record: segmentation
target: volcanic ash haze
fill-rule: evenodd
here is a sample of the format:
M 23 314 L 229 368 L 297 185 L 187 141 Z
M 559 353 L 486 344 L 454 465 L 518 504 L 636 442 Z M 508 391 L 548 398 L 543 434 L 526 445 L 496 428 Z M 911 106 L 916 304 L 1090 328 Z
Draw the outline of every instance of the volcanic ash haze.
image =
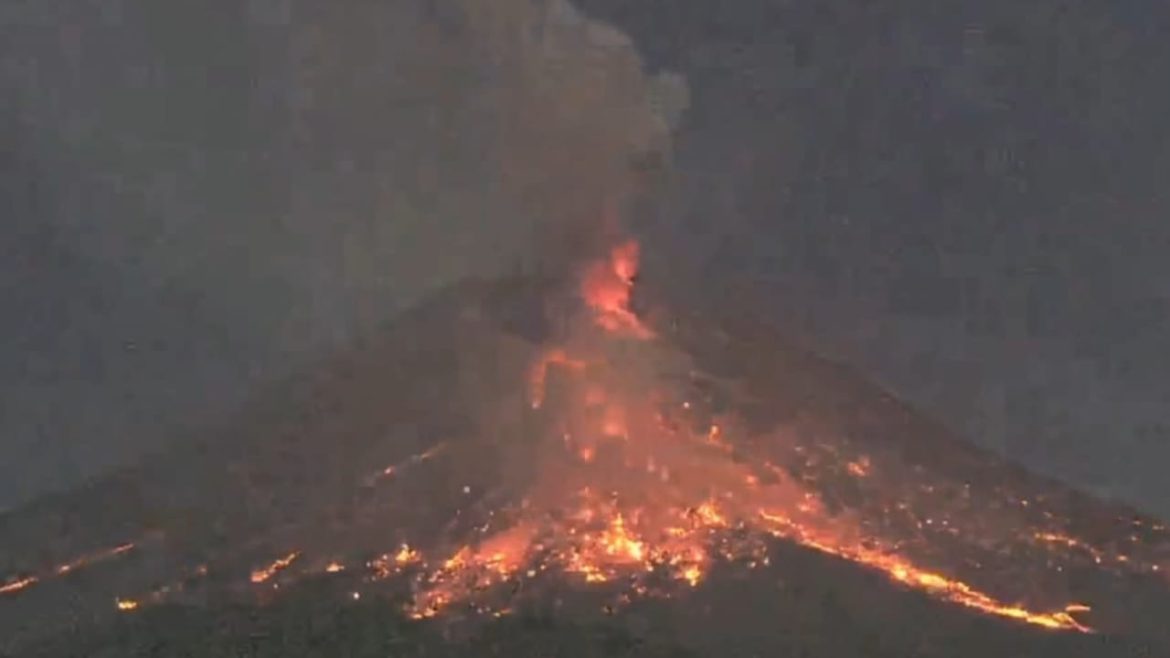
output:
M 567 253 L 594 238 L 605 204 L 620 205 L 670 158 L 670 122 L 685 104 L 686 88 L 677 77 L 645 71 L 632 44 L 617 31 L 578 15 L 565 0 L 334 0 L 249 0 L 226 9 L 197 2 L 165 7 L 151 0 L 122 0 L 96 7 L 83 2 L 27 3 L 5 9 L 3 82 L 12 85 L 1 113 L 12 134 L 11 220 L 6 280 L 4 302 L 15 306 L 0 356 L 7 376 L 0 423 L 8 451 L 0 462 L 0 510 L 81 482 L 201 432 L 191 426 L 220 420 L 260 388 L 313 364 L 329 350 L 371 332 L 434 292 L 468 277 L 564 262 Z
M 872 587 L 913 592 L 947 609 L 1049 634 L 1124 634 L 1155 641 L 1163 631 L 1153 612 L 1167 605 L 1167 529 L 1157 521 L 1091 500 L 972 449 L 845 370 L 785 345 L 765 329 L 737 320 L 696 317 L 638 291 L 638 244 L 626 240 L 566 278 L 467 282 L 419 307 L 388 330 L 384 340 L 340 357 L 312 377 L 280 391 L 215 443 L 6 519 L 4 536 L 12 569 L 3 593 L 11 619 L 48 626 L 82 610 L 95 617 L 134 613 L 166 602 L 271 601 L 306 578 L 336 578 L 336 601 L 396 591 L 408 616 L 440 623 L 485 620 L 546 606 L 612 612 L 656 600 L 683 611 L 724 579 L 749 575 L 743 586 L 770 588 L 796 549 L 851 566 L 864 583 L 848 591 L 861 602 Z M 66 546 L 37 544 L 37 538 L 67 536 Z M 545 326 L 539 341 L 521 327 Z M 80 554 L 53 564 L 49 554 Z

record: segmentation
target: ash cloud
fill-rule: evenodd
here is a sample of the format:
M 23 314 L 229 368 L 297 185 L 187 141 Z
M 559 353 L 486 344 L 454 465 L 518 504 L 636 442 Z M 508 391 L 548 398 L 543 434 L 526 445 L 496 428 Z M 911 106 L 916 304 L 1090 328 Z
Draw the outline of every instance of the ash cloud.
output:
M 465 277 L 554 264 L 569 257 L 607 212 L 619 212 L 645 183 L 636 163 L 669 160 L 670 128 L 687 102 L 685 83 L 675 75 L 649 76 L 624 34 L 580 15 L 565 0 L 356 3 L 255 0 L 230 9 L 127 1 L 115 3 L 46 3 L 7 10 L 3 26 L 4 134 L 11 145 L 5 196 L 17 210 L 0 304 L 16 321 L 6 328 L 0 356 L 6 393 L 0 429 L 9 445 L 0 475 L 0 508 L 78 481 L 160 445 L 240 403 L 249 391 L 313 360 L 314 356 L 376 327 L 430 292 Z

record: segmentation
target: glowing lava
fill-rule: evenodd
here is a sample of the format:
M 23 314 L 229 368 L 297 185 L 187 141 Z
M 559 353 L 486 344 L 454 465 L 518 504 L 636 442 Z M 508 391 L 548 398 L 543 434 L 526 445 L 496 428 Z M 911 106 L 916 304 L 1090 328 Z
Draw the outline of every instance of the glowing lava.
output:
M 0 586 L 0 594 L 12 594 L 23 590 L 39 582 L 39 579 L 34 576 L 28 576 L 12 580 Z
M 287 568 L 300 556 L 300 552 L 292 552 L 259 569 L 253 571 L 251 575 L 251 582 L 256 584 L 265 583 L 278 573 Z

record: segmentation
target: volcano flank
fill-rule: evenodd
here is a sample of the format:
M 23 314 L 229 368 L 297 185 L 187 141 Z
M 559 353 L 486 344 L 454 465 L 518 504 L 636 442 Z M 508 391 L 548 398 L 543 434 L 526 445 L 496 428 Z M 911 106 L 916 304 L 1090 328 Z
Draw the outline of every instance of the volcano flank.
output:
M 637 283 L 639 245 L 621 242 L 570 276 L 467 281 L 432 298 L 352 350 L 262 396 L 231 425 L 117 476 L 0 518 L 0 649 L 19 655 L 224 655 L 313 655 L 325 643 L 338 655 L 688 655 L 1140 655 L 1170 646 L 1160 611 L 1170 610 L 1170 534 L 1161 522 L 1120 506 L 1100 502 L 973 448 L 849 370 L 788 344 L 742 311 L 699 315 Z

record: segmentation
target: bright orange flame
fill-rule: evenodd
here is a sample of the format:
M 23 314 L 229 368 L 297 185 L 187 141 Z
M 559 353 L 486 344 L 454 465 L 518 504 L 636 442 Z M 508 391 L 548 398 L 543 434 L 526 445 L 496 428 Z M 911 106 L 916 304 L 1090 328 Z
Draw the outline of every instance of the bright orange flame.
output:
M 384 554 L 369 562 L 367 566 L 373 571 L 375 578 L 384 579 L 399 573 L 408 566 L 418 563 L 422 560 L 420 553 L 404 543 L 394 555 Z
M 404 544 L 400 548 L 394 559 L 397 564 L 402 565 L 410 564 L 416 562 L 420 559 L 418 552 L 410 548 L 408 545 Z
M 117 609 L 120 611 L 126 612 L 136 610 L 139 606 L 139 602 L 135 600 L 118 598 L 115 602 Z
M 596 324 L 610 332 L 641 339 L 653 338 L 653 333 L 629 308 L 634 283 L 639 267 L 640 249 L 637 241 L 629 240 L 613 248 L 607 260 L 594 262 L 587 266 L 582 278 L 581 289 L 582 297 L 593 311 Z
M 28 576 L 8 582 L 1 586 L 0 587 L 0 594 L 9 594 L 18 592 L 27 588 L 37 583 L 40 580 L 34 576 Z
M 251 582 L 258 584 L 263 583 L 271 579 L 274 575 L 290 566 L 299 556 L 300 552 L 292 552 L 283 557 L 276 560 L 264 567 L 253 571 L 251 575 Z

